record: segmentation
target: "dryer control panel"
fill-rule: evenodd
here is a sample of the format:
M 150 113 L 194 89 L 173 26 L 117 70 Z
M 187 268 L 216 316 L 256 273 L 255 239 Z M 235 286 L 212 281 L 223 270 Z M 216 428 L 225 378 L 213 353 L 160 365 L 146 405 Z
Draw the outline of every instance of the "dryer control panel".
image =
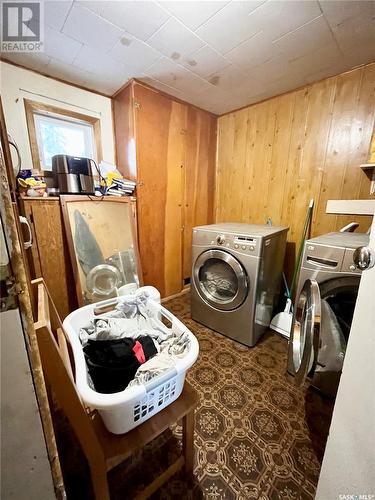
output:
M 207 233 L 197 233 L 193 234 L 193 245 L 200 245 L 216 247 L 220 247 L 220 248 L 239 252 L 245 254 L 256 256 L 260 256 L 261 239 L 243 235 L 236 235 L 225 233 Z
M 233 245 L 235 249 L 239 249 L 240 248 L 245 251 L 254 252 L 256 249 L 257 244 L 257 240 L 258 239 L 247 236 L 235 236 L 233 240 Z

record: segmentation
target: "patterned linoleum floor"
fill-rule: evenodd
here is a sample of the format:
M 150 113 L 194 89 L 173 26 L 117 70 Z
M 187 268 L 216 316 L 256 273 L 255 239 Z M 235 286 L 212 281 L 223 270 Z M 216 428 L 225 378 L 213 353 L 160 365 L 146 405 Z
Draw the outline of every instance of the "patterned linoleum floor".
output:
M 254 348 L 245 347 L 191 320 L 189 295 L 187 294 L 163 304 L 184 322 L 199 339 L 200 353 L 197 363 L 188 371 L 187 380 L 199 392 L 200 400 L 196 413 L 195 434 L 195 478 L 193 491 L 188 491 L 182 475 L 177 475 L 152 498 L 159 499 L 203 498 L 213 500 L 280 499 L 297 500 L 313 499 L 315 492 L 333 407 L 332 403 L 324 399 L 316 392 L 306 387 L 297 388 L 285 376 L 287 341 L 272 332 L 266 334 Z M 111 493 L 116 500 L 132 498 L 131 490 L 148 482 L 154 474 L 159 474 L 165 466 L 180 450 L 179 436 L 182 430 L 177 426 L 172 432 L 166 433 L 127 466 L 115 469 L 110 475 Z M 83 498 L 87 492 L 75 468 L 76 477 L 72 484 L 80 484 L 79 492 L 72 487 L 69 498 Z M 65 440 L 64 447 L 69 447 Z

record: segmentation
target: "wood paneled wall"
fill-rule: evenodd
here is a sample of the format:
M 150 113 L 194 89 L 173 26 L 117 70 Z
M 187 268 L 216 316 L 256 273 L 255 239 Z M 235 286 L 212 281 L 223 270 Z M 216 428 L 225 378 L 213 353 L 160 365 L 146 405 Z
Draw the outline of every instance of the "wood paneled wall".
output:
M 254 223 L 265 223 L 270 216 L 274 225 L 286 225 L 290 227 L 288 236 L 287 269 L 290 273 L 294 263 L 295 244 L 299 244 L 308 203 L 312 197 L 315 201 L 312 231 L 313 236 L 336 230 L 352 220 L 360 222 L 359 230 L 366 231 L 370 224 L 370 217 L 353 217 L 329 215 L 325 214 L 326 200 L 331 199 L 348 199 L 369 198 L 370 181 L 358 166 L 367 160 L 374 123 L 375 95 L 375 63 L 319 82 L 289 93 L 220 117 L 218 121 L 218 149 L 216 211 L 216 222 L 235 221 Z
M 183 286 L 183 280 L 191 276 L 191 240 L 192 228 L 197 225 L 212 223 L 214 215 L 213 197 L 214 193 L 216 134 L 216 117 L 204 111 L 174 100 L 169 97 L 141 85 L 134 84 L 134 98 L 137 104 L 135 118 L 136 128 L 138 230 L 140 251 L 144 282 L 156 286 L 164 297 L 180 292 Z
M 134 98 L 133 93 L 133 85 L 129 84 L 112 99 L 112 107 L 114 123 L 114 132 L 116 156 L 116 163 L 117 167 L 123 176 L 129 179 L 136 180 L 137 174 L 136 170 L 135 133 L 134 113 L 133 102 Z
M 113 103 L 118 166 L 123 175 L 129 175 L 137 180 L 137 192 L 138 238 L 144 284 L 157 286 L 163 297 L 180 292 L 184 285 L 184 280 L 191 276 L 191 242 L 192 230 L 194 226 L 212 223 L 214 218 L 214 197 L 216 142 L 216 117 L 210 113 L 173 98 L 138 82 L 133 82 L 116 95 Z M 134 165 L 132 164 L 131 147 L 132 140 L 135 148 Z

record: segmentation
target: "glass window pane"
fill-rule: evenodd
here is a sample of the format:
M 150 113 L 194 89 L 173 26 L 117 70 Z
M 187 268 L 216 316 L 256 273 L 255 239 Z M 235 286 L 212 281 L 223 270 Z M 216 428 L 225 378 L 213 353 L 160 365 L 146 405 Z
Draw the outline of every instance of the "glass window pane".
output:
M 52 156 L 59 154 L 63 154 L 93 158 L 95 157 L 95 153 L 93 132 L 93 128 L 91 125 L 53 117 L 35 114 L 34 116 L 41 164 L 43 169 L 47 170 L 51 170 L 52 166 Z

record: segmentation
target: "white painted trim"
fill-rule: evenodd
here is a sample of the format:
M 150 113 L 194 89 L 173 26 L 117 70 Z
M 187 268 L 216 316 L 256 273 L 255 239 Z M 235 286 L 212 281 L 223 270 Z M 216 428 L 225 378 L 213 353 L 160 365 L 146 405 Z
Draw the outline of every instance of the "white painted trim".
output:
M 375 454 L 374 450 L 375 436 L 375 301 L 374 293 L 375 285 L 375 266 L 362 272 L 361 280 L 341 377 L 321 470 L 315 500 L 334 500 L 354 498 L 375 499 Z M 375 250 L 375 216 L 372 226 L 369 246 Z

